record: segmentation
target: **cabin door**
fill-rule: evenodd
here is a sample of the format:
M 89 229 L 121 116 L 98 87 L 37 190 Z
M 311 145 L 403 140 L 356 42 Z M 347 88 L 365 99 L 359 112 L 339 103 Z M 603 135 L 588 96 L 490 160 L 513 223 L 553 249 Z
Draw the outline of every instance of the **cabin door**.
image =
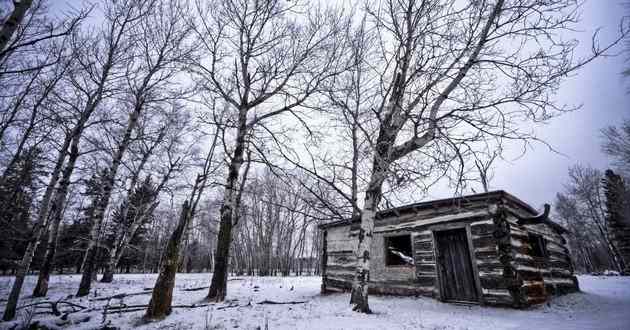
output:
M 435 232 L 437 246 L 436 250 L 440 280 L 442 299 L 446 301 L 459 302 L 478 302 L 478 298 L 468 245 L 466 230 L 462 228 Z

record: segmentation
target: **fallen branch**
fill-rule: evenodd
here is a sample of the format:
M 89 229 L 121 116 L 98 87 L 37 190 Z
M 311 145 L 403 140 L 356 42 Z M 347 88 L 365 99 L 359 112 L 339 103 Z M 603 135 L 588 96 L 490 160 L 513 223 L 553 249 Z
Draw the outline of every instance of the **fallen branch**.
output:
M 105 312 L 105 314 L 124 313 L 140 311 L 145 311 L 148 307 L 148 305 L 129 305 L 124 304 L 120 305 L 109 306 Z M 214 303 L 208 303 L 204 304 L 180 305 L 174 305 L 170 308 L 185 308 L 189 309 L 194 308 L 199 308 L 214 305 Z
M 217 308 L 216 309 L 216 310 L 220 310 L 232 308 L 243 307 L 250 307 L 252 306 L 251 301 L 246 304 L 247 305 L 232 304 L 225 306 L 221 306 Z
M 264 300 L 256 304 L 267 304 L 276 305 L 293 304 L 300 304 L 307 303 L 307 301 L 295 301 L 279 302 L 267 300 Z
M 103 313 L 105 314 L 111 314 L 126 313 L 142 311 L 146 311 L 146 307 L 142 308 L 138 308 L 122 310 L 108 310 Z
M 204 287 L 188 288 L 180 290 L 182 291 L 200 291 L 206 289 L 210 288 L 208 287 L 210 286 L 202 286 Z
M 33 307 L 37 309 L 46 308 L 50 308 L 50 311 L 36 312 L 39 314 L 52 314 L 56 316 L 59 316 L 63 314 L 68 314 L 73 313 L 87 309 L 87 307 L 74 303 L 67 301 L 60 300 L 58 301 L 42 301 L 21 306 L 17 308 L 18 310 L 30 307 Z M 73 311 L 60 311 L 59 306 L 64 304 L 71 307 Z
M 58 304 L 65 304 L 71 307 L 75 308 L 82 310 L 87 309 L 87 307 L 74 303 L 67 301 L 59 301 Z
M 112 299 L 121 299 L 127 297 L 141 295 L 150 294 L 153 292 L 151 291 L 143 291 L 141 292 L 129 293 L 125 293 L 117 294 L 112 296 L 97 298 L 89 300 L 91 301 L 104 301 Z
M 203 290 L 208 289 L 211 287 L 209 286 L 201 286 L 203 287 L 187 288 L 181 289 L 181 291 L 188 291 L 186 292 L 195 291 L 199 291 Z M 231 278 L 233 279 L 228 279 L 228 281 L 236 281 L 245 280 L 242 278 Z

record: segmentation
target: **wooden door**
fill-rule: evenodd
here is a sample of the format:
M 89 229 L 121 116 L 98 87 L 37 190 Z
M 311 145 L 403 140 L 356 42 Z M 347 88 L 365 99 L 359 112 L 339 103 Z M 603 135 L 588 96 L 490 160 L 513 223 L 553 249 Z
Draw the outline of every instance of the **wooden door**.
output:
M 451 230 L 441 231 L 435 233 L 436 241 L 437 245 L 436 250 L 440 280 L 442 299 L 446 301 L 463 302 L 477 302 L 478 298 L 468 245 L 466 230 L 463 228 Z

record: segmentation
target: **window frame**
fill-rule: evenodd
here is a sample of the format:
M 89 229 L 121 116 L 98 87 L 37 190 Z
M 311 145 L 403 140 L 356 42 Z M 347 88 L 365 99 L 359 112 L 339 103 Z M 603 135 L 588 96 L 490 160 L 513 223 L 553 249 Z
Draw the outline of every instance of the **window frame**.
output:
M 543 235 L 536 233 L 528 232 L 528 243 L 530 246 L 530 253 L 533 258 L 539 260 L 544 260 L 549 258 L 549 252 L 547 248 L 547 243 Z
M 410 232 L 406 234 L 398 234 L 383 236 L 383 247 L 385 256 L 384 257 L 384 263 L 385 267 L 394 267 L 392 268 L 400 267 L 407 268 L 411 267 L 415 267 L 415 258 L 413 255 L 413 238 Z M 398 264 L 390 264 L 391 257 L 388 248 L 389 244 L 388 244 L 390 240 L 395 239 L 401 237 L 407 237 L 409 241 L 409 246 L 410 258 L 414 259 L 413 264 L 404 263 Z

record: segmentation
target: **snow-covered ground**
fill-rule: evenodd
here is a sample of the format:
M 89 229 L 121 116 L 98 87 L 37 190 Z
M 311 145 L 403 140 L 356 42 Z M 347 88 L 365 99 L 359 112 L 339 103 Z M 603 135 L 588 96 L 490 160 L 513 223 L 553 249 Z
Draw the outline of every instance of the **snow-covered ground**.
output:
M 74 313 L 64 321 L 52 315 L 37 315 L 33 318 L 50 326 L 63 324 L 60 328 L 85 329 L 97 329 L 106 324 L 124 329 L 136 327 L 140 329 L 263 329 L 305 329 L 488 329 L 630 329 L 630 277 L 603 277 L 579 276 L 582 292 L 556 298 L 549 303 L 532 309 L 524 310 L 446 304 L 429 298 L 382 296 L 370 296 L 370 305 L 375 314 L 365 315 L 352 312 L 348 306 L 349 295 L 340 293 L 321 296 L 319 290 L 321 281 L 319 277 L 269 277 L 265 278 L 243 277 L 233 278 L 228 285 L 228 300 L 224 303 L 194 309 L 178 308 L 167 318 L 162 321 L 144 324 L 140 321 L 144 311 L 107 315 L 103 324 L 104 316 L 100 310 Z M 113 284 L 96 283 L 88 299 L 67 298 L 76 291 L 79 275 L 52 276 L 48 300 L 62 299 L 93 309 L 101 308 L 108 302 L 93 300 L 122 293 L 137 293 L 153 286 L 156 274 L 135 274 L 131 275 L 117 275 Z M 210 274 L 178 274 L 174 296 L 174 305 L 202 304 L 208 290 L 186 291 L 182 289 L 209 286 Z M 150 294 L 140 294 L 121 299 L 111 299 L 109 305 L 139 305 L 148 303 Z M 12 278 L 0 277 L 0 307 L 4 310 Z M 29 298 L 36 279 L 30 276 L 26 281 L 21 304 L 27 304 L 43 300 Z M 25 313 L 33 308 L 21 309 L 21 316 L 14 323 L 0 323 L 0 329 L 9 328 L 27 317 Z M 301 304 L 285 304 L 281 305 L 257 304 L 265 300 L 280 302 L 297 301 L 307 301 Z

